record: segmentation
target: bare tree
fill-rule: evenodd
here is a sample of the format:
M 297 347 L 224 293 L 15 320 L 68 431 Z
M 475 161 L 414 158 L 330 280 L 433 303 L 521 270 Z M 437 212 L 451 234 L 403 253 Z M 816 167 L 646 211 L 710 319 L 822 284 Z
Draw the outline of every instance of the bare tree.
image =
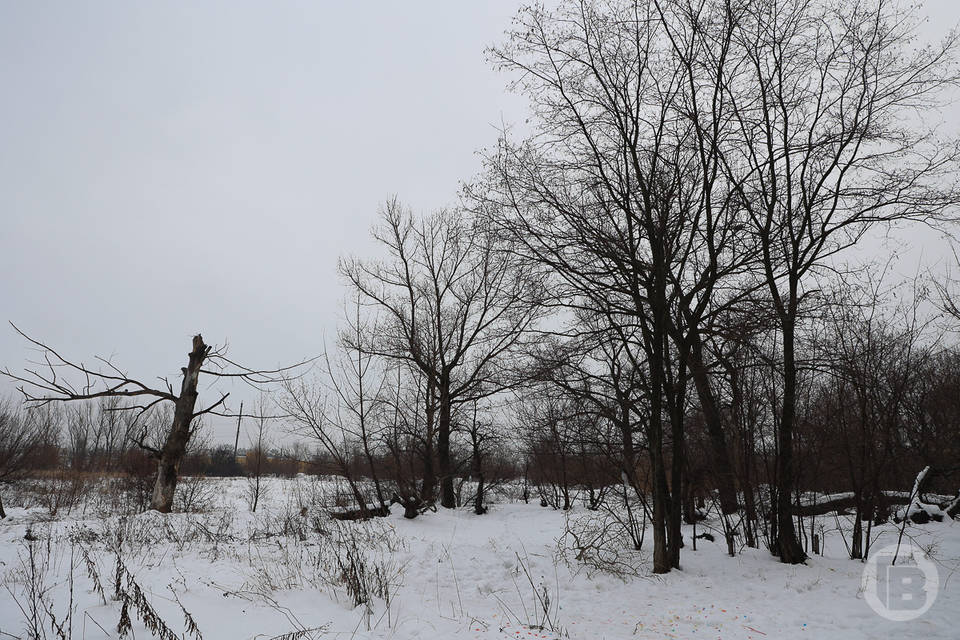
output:
M 487 512 L 487 508 L 484 504 L 486 485 L 486 467 L 487 457 L 492 454 L 494 447 L 500 439 L 499 434 L 493 429 L 493 425 L 480 417 L 477 403 L 475 402 L 472 409 L 471 416 L 465 430 L 469 438 L 471 454 L 470 474 L 476 485 L 473 501 L 475 515 L 482 515 Z
M 235 378 L 256 387 L 260 387 L 285 380 L 304 363 L 271 370 L 256 370 L 247 368 L 228 359 L 225 349 L 213 350 L 199 334 L 193 337 L 187 365 L 181 369 L 182 377 L 178 394 L 167 378 L 160 378 L 164 386 L 156 388 L 130 376 L 107 359 L 97 357 L 98 369 L 66 358 L 49 346 L 28 336 L 14 326 L 15 330 L 40 352 L 40 360 L 19 375 L 5 368 L 1 374 L 21 384 L 19 388 L 29 406 L 42 406 L 55 402 L 83 401 L 106 398 L 122 398 L 132 402 L 117 407 L 117 411 L 131 412 L 134 423 L 156 406 L 167 403 L 173 406 L 172 421 L 160 447 L 147 441 L 144 433 L 134 438 L 136 444 L 157 459 L 157 473 L 150 508 L 165 513 L 171 512 L 181 462 L 198 423 L 197 419 L 205 415 L 236 417 L 225 406 L 229 393 L 221 393 L 217 400 L 197 409 L 199 375 L 203 373 L 215 378 Z
M 737 503 L 721 419 L 701 348 L 712 317 L 750 292 L 754 244 L 743 232 L 743 210 L 724 170 L 719 141 L 732 129 L 716 80 L 724 63 L 730 28 L 703 34 L 700 19 L 717 26 L 685 2 L 566 2 L 554 11 L 535 6 L 523 11 L 506 44 L 491 51 L 495 64 L 517 74 L 516 86 L 532 100 L 538 127 L 534 136 L 517 144 L 505 136 L 496 152 L 488 156 L 488 175 L 469 194 L 528 257 L 551 268 L 557 276 L 556 289 L 563 304 L 608 317 L 609 328 L 634 344 L 635 368 L 644 370 L 650 417 L 646 426 L 654 478 L 654 568 L 658 573 L 679 566 L 680 510 L 671 508 L 669 484 L 677 491 L 682 483 L 685 404 L 691 375 L 703 405 L 721 473 L 717 475 L 726 512 L 736 510 Z
M 433 506 L 435 486 L 434 464 L 435 414 L 435 396 L 423 373 L 401 363 L 391 371 L 390 390 L 384 393 L 382 397 L 385 411 L 382 442 L 387 451 L 390 464 L 388 475 L 396 487 L 390 501 L 398 501 L 404 508 L 405 517 L 414 518 Z M 417 483 L 418 476 L 423 479 L 418 490 Z
M 688 379 L 693 381 L 722 470 L 718 473 L 727 512 L 736 507 L 718 397 L 703 348 L 724 312 L 764 292 L 774 312 L 781 339 L 782 392 L 777 447 L 777 539 L 773 549 L 785 563 L 804 559 L 792 524 L 793 430 L 797 385 L 796 333 L 808 275 L 829 265 L 829 258 L 859 240 L 875 222 L 939 219 L 960 199 L 956 183 L 957 150 L 922 129 L 914 115 L 936 106 L 945 89 L 957 83 L 951 63 L 955 37 L 931 49 L 907 50 L 915 32 L 912 14 L 880 4 L 800 0 L 735 3 L 700 0 L 627 0 L 610 2 L 569 2 L 552 11 L 537 6 L 523 11 L 506 44 L 491 51 L 496 64 L 517 73 L 516 86 L 532 100 L 537 133 L 519 144 L 505 138 L 488 159 L 489 176 L 470 193 L 526 254 L 553 269 L 567 304 L 626 319 L 637 328 L 649 373 L 650 423 L 648 430 L 654 474 L 654 568 L 661 572 L 678 565 L 679 510 L 670 509 L 663 446 L 672 440 L 670 483 L 676 491 L 682 480 L 683 408 Z
M 436 428 L 441 504 L 448 508 L 456 507 L 450 442 L 453 407 L 490 397 L 515 384 L 517 377 L 510 374 L 518 369 L 512 361 L 519 356 L 525 331 L 543 314 L 541 285 L 536 270 L 518 269 L 515 258 L 490 230 L 477 225 L 463 211 L 441 211 L 418 221 L 394 199 L 382 211 L 383 225 L 374 231 L 374 237 L 390 254 L 386 261 L 344 260 L 340 269 L 365 304 L 372 305 L 383 313 L 379 340 L 364 347 L 373 353 L 403 362 L 420 371 L 427 380 L 427 399 L 436 392 Z
M 726 76 L 723 91 L 741 132 L 724 151 L 724 171 L 741 175 L 746 167 L 749 179 L 731 180 L 759 243 L 762 272 L 780 332 L 783 393 L 777 437 L 777 552 L 782 562 L 797 563 L 805 559 L 792 524 L 791 501 L 794 474 L 793 435 L 796 411 L 798 363 L 795 340 L 810 277 L 835 265 L 830 258 L 859 241 L 874 224 L 910 220 L 929 221 L 943 218 L 960 200 L 957 183 L 958 149 L 924 127 L 922 117 L 942 105 L 945 90 L 958 84 L 953 63 L 957 34 L 932 47 L 914 49 L 917 19 L 913 10 L 886 3 L 837 3 L 815 0 L 744 3 L 726 10 L 732 28 L 731 57 L 739 62 Z
M 358 300 L 348 312 L 346 325 L 340 332 L 337 348 L 332 355 L 328 350 L 322 358 L 323 368 L 320 378 L 311 384 L 301 380 L 285 385 L 285 393 L 281 402 L 285 410 L 296 422 L 302 432 L 316 440 L 335 463 L 338 471 L 349 483 L 361 517 L 389 514 L 388 503 L 378 472 L 375 456 L 386 418 L 384 399 L 386 375 L 368 342 L 376 331 L 376 325 L 367 326 L 361 314 L 361 306 Z M 358 447 L 374 487 L 377 506 L 370 510 L 354 468 L 352 452 L 354 446 Z
M 361 447 L 369 476 L 373 483 L 380 510 L 386 510 L 387 504 L 375 461 L 375 455 L 385 416 L 383 398 L 386 382 L 386 376 L 381 363 L 373 354 L 373 342 L 377 329 L 376 314 L 366 322 L 362 314 L 362 305 L 359 297 L 353 305 L 346 323 L 340 334 L 338 356 L 335 363 L 331 362 L 329 355 L 325 358 L 328 383 L 343 410 L 340 421 L 349 421 L 352 425 L 348 430 Z
M 647 376 L 642 357 L 630 352 L 637 349 L 637 342 L 628 333 L 627 323 L 611 317 L 600 317 L 582 310 L 575 314 L 578 321 L 563 336 L 546 338 L 535 352 L 535 379 L 552 384 L 575 401 L 594 426 L 594 432 L 587 437 L 593 447 L 598 447 L 617 471 L 610 478 L 615 484 L 624 481 L 638 494 L 642 491 L 637 473 L 637 451 L 647 444 L 645 439 L 647 410 L 646 392 Z M 606 425 L 613 426 L 618 438 L 607 438 Z M 617 328 L 609 325 L 612 320 Z

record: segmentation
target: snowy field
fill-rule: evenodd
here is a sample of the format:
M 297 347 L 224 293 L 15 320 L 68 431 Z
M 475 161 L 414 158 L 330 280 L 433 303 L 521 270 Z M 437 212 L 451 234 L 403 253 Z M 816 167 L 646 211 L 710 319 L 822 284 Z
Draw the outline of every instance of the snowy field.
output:
M 153 512 L 124 518 L 100 513 L 96 504 L 74 507 L 69 515 L 53 517 L 44 508 L 20 506 L 7 490 L 8 518 L 0 523 L 0 638 L 29 638 L 34 624 L 45 638 L 195 638 L 214 639 L 379 638 L 577 639 L 620 638 L 872 638 L 885 637 L 956 638 L 960 607 L 960 584 L 951 578 L 960 563 L 960 528 L 951 521 L 908 527 L 905 538 L 922 547 L 936 563 L 940 582 L 939 595 L 930 610 L 917 620 L 901 623 L 888 621 L 869 608 L 860 589 L 863 564 L 848 559 L 833 515 L 821 518 L 826 526 L 825 553 L 800 566 L 782 566 L 767 551 L 745 548 L 734 558 L 728 556 L 721 536 L 690 546 L 691 528 L 685 528 L 682 570 L 658 577 L 650 576 L 649 549 L 619 555 L 624 571 L 620 577 L 582 564 L 569 549 L 566 527 L 597 515 L 579 506 L 568 514 L 529 503 L 494 503 L 483 517 L 466 510 L 430 512 L 414 520 L 404 520 L 398 507 L 391 516 L 363 523 L 333 521 L 316 507 L 326 483 L 302 477 L 290 480 L 271 479 L 256 514 L 249 512 L 245 479 L 203 480 L 204 511 L 164 516 Z M 897 541 L 896 525 L 880 526 L 876 547 Z

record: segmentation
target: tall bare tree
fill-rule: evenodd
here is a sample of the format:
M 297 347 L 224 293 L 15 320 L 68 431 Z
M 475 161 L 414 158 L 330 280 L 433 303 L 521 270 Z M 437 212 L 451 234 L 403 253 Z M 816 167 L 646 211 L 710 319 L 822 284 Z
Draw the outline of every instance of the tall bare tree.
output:
M 735 511 L 737 504 L 723 428 L 701 347 L 711 318 L 755 288 L 751 239 L 742 232 L 744 214 L 723 163 L 719 142 L 732 128 L 718 81 L 729 40 L 729 27 L 705 35 L 689 2 L 565 2 L 556 11 L 534 6 L 523 11 L 506 44 L 491 50 L 495 64 L 517 74 L 516 86 L 532 101 L 537 129 L 533 136 L 518 143 L 505 136 L 496 152 L 488 157 L 489 175 L 469 193 L 528 256 L 555 270 L 559 294 L 574 308 L 581 305 L 612 319 L 611 328 L 623 326 L 648 372 L 649 419 L 647 429 L 654 474 L 654 567 L 659 573 L 679 565 L 679 509 L 670 509 L 664 447 L 671 441 L 670 483 L 677 492 L 682 481 L 683 412 L 690 376 L 705 408 L 716 453 L 724 511 Z
M 741 175 L 746 167 L 749 179 L 732 181 L 760 247 L 760 265 L 780 332 L 783 393 L 777 438 L 777 552 L 782 562 L 795 563 L 804 559 L 791 519 L 791 497 L 794 477 L 793 436 L 796 410 L 798 363 L 796 337 L 811 276 L 835 266 L 831 258 L 859 241 L 875 225 L 910 220 L 928 222 L 945 218 L 960 200 L 957 178 L 958 146 L 943 140 L 925 124 L 959 82 L 954 62 L 957 34 L 935 45 L 915 49 L 917 20 L 916 10 L 885 2 L 832 2 L 828 0 L 769 0 L 727 6 L 732 29 L 730 56 L 739 63 L 729 71 L 722 89 L 741 132 L 723 148 L 724 171 Z
M 676 491 L 682 476 L 682 405 L 688 379 L 692 378 L 722 470 L 718 475 L 728 511 L 736 508 L 720 407 L 703 348 L 724 312 L 763 292 L 773 309 L 781 338 L 783 387 L 778 436 L 777 540 L 773 549 L 785 563 L 804 560 L 791 522 L 792 448 L 797 373 L 795 338 L 807 276 L 864 235 L 873 223 L 939 218 L 958 201 L 956 147 L 925 131 L 915 115 L 933 107 L 957 79 L 951 63 L 955 37 L 931 49 L 907 50 L 915 34 L 913 14 L 884 3 L 798 0 L 741 3 L 706 0 L 615 0 L 611 2 L 566 2 L 553 11 L 538 6 L 523 10 L 505 45 L 491 50 L 495 63 L 517 74 L 516 86 L 532 100 L 536 133 L 518 144 L 506 137 L 488 160 L 490 175 L 471 193 L 528 254 L 554 270 L 571 305 L 582 299 L 596 311 L 629 319 L 639 329 L 649 371 L 650 423 L 648 430 L 654 469 L 654 569 L 661 572 L 678 565 L 678 509 L 669 510 L 662 450 L 668 424 L 672 441 L 671 483 Z M 669 515 L 668 545 L 659 544 Z
M 456 507 L 451 451 L 452 413 L 455 407 L 492 396 L 517 383 L 515 358 L 519 358 L 525 333 L 543 313 L 541 284 L 534 269 L 520 269 L 513 255 L 491 231 L 477 224 L 464 211 L 444 210 L 418 220 L 394 199 L 387 203 L 382 212 L 383 225 L 374 230 L 374 238 L 389 252 L 387 260 L 365 261 L 354 258 L 341 261 L 341 271 L 366 304 L 372 305 L 382 313 L 379 339 L 367 347 L 368 351 L 406 363 L 426 376 L 428 390 L 435 390 L 437 401 L 436 423 L 438 471 L 443 507 Z

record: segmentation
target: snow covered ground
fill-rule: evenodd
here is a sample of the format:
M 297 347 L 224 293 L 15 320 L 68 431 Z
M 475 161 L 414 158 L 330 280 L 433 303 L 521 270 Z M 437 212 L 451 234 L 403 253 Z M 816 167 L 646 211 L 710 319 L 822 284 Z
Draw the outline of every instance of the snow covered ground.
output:
M 640 575 L 623 578 L 586 568 L 558 546 L 568 518 L 593 517 L 580 506 L 569 515 L 533 504 L 494 504 L 487 515 L 443 510 L 408 521 L 397 507 L 393 516 L 364 523 L 341 523 L 322 516 L 312 503 L 320 483 L 303 477 L 294 480 L 270 479 L 266 498 L 254 515 L 247 508 L 245 480 L 205 480 L 214 490 L 212 504 L 203 513 L 96 517 L 89 511 L 52 519 L 39 508 L 10 507 L 0 527 L 0 638 L 27 637 L 34 617 L 47 638 L 115 639 L 125 606 L 134 638 L 151 638 L 145 618 L 159 637 L 219 639 L 294 638 L 476 638 L 480 639 L 631 638 L 873 638 L 906 635 L 927 638 L 957 638 L 956 620 L 960 619 L 960 585 L 950 577 L 960 564 L 960 527 L 951 521 L 908 527 L 906 538 L 929 552 L 939 571 L 939 595 L 930 610 L 912 622 L 891 622 L 871 610 L 860 591 L 863 564 L 846 559 L 844 543 L 836 531 L 826 533 L 825 555 L 814 557 L 803 566 L 782 566 L 764 550 L 744 548 L 735 558 L 727 557 L 723 541 L 698 540 L 694 552 L 687 527 L 681 570 L 657 578 L 649 574 L 649 550 L 624 554 Z M 882 526 L 875 547 L 896 542 L 896 525 Z M 365 585 L 368 603 L 357 605 L 348 584 Z M 837 526 L 832 515 L 822 519 L 828 528 Z

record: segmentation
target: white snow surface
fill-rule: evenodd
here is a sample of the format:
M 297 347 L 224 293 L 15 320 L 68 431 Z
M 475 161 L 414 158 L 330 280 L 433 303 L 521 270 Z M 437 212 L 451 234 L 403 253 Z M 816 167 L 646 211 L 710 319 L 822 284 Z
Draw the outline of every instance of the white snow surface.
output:
M 893 637 L 956 638 L 960 607 L 960 583 L 949 578 L 960 565 L 960 524 L 950 521 L 906 528 L 906 537 L 930 552 L 940 573 L 940 593 L 933 607 L 917 621 L 891 622 L 871 611 L 860 593 L 862 562 L 849 560 L 833 514 L 816 520 L 826 526 L 825 553 L 797 566 L 782 565 L 764 549 L 742 548 L 736 557 L 727 557 L 722 535 L 714 530 L 715 542 L 698 539 L 696 552 L 690 545 L 692 529 L 685 526 L 682 570 L 659 576 L 650 575 L 650 531 L 641 552 L 624 552 L 640 576 L 623 579 L 584 567 L 557 546 L 567 519 L 592 516 L 580 506 L 567 514 L 530 503 L 492 504 L 487 515 L 477 516 L 468 510 L 443 510 L 406 521 L 399 506 L 390 517 L 363 523 L 334 523 L 314 512 L 299 513 L 306 487 L 316 480 L 301 478 L 292 480 L 270 479 L 264 501 L 255 515 L 247 509 L 244 479 L 204 480 L 215 487 L 213 506 L 199 514 L 146 513 L 123 519 L 80 511 L 53 519 L 40 508 L 11 507 L 0 527 L 0 638 L 28 637 L 25 573 L 31 543 L 43 587 L 45 601 L 74 639 L 116 638 L 121 603 L 113 599 L 118 539 L 121 561 L 154 609 L 178 637 L 190 638 L 178 600 L 192 617 L 204 640 L 269 639 L 302 630 L 301 638 L 425 638 L 528 639 L 677 638 L 744 639 L 786 638 L 843 639 Z M 369 605 L 353 606 L 335 563 L 337 537 L 359 539 L 369 575 L 379 569 L 391 585 L 389 600 L 375 595 Z M 898 527 L 892 524 L 875 528 L 877 547 L 897 542 Z M 102 585 L 106 603 L 95 591 L 81 549 L 86 549 Z M 131 608 L 134 638 L 152 637 Z M 73 607 L 70 612 L 71 555 L 73 567 Z M 23 539 L 29 527 L 35 542 Z M 48 627 L 47 638 L 59 637 Z

